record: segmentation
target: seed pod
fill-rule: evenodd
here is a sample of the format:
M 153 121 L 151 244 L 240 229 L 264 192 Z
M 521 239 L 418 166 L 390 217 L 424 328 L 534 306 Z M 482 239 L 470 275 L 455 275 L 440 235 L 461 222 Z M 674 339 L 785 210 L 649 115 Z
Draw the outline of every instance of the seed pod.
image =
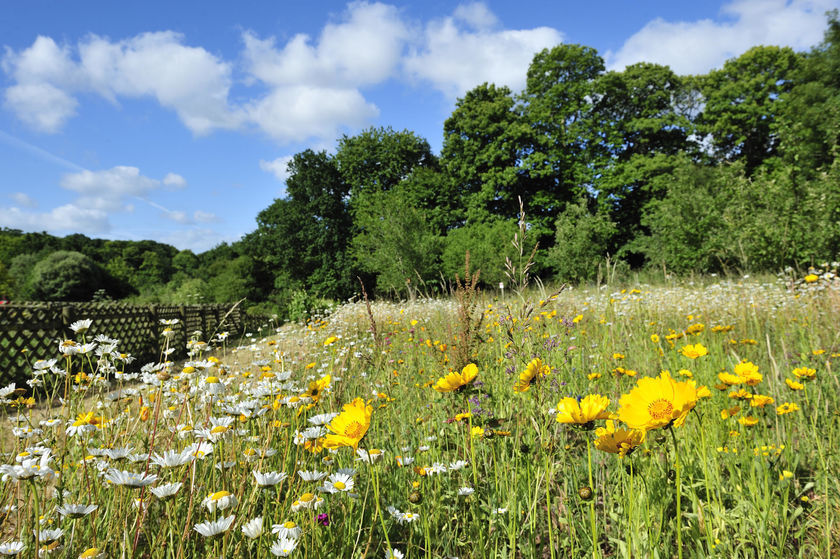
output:
M 420 492 L 415 490 L 410 493 L 409 497 L 409 501 L 414 504 L 419 504 L 421 503 L 423 498 L 421 493 Z
M 578 493 L 580 498 L 585 501 L 590 501 L 594 497 L 594 493 L 591 487 L 587 486 L 584 486 L 579 489 Z

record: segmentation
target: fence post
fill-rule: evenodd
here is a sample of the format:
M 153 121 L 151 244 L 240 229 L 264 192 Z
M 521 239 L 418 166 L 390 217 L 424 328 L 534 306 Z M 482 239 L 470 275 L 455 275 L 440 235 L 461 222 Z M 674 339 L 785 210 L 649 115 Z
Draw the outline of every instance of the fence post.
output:
M 183 304 L 178 309 L 181 326 L 183 333 L 183 339 L 185 345 L 189 340 L 187 324 L 187 317 L 186 308 Z
M 72 307 L 68 305 L 64 305 L 61 309 L 62 334 L 65 339 L 69 338 L 70 326 L 73 320 L 72 311 Z

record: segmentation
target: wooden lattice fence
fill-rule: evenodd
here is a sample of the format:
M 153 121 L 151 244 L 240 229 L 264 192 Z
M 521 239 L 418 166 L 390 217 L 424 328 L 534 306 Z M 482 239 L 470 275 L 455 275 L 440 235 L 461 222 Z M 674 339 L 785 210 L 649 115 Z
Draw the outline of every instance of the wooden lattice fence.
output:
M 31 364 L 37 360 L 59 357 L 58 343 L 66 339 L 76 339 L 69 326 L 76 320 L 89 319 L 93 321 L 90 330 L 84 335 L 89 342 L 100 333 L 119 340 L 118 351 L 135 356 L 135 369 L 150 361 L 158 359 L 162 344 L 163 319 L 178 319 L 178 323 L 170 327 L 176 332 L 169 345 L 177 350 L 169 359 L 184 357 L 186 353 L 186 343 L 195 333 L 200 331 L 199 339 L 207 341 L 214 333 L 228 331 L 232 335 L 258 331 L 270 321 L 265 317 L 254 317 L 242 312 L 239 307 L 230 305 L 143 306 L 114 303 L 65 303 L 24 302 L 0 305 L 0 387 L 14 381 L 21 387 L 30 376 Z

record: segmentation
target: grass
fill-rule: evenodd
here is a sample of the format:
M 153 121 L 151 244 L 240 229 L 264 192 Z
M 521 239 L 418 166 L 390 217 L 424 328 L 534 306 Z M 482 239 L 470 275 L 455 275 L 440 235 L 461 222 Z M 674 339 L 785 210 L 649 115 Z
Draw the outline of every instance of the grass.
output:
M 831 557 L 840 552 L 837 448 L 840 395 L 835 370 L 840 353 L 840 289 L 828 279 L 790 285 L 768 278 L 733 280 L 700 277 L 697 282 L 570 289 L 552 297 L 549 288 L 502 300 L 486 297 L 349 305 L 306 325 L 285 328 L 269 337 L 196 346 L 188 363 L 151 363 L 140 377 L 114 384 L 108 358 L 60 357 L 55 366 L 72 373 L 53 382 L 55 406 L 39 411 L 6 404 L 15 437 L 2 439 L 4 459 L 2 542 L 22 542 L 24 557 L 46 549 L 58 557 L 98 556 L 197 557 L 221 556 L 270 557 L 285 552 L 294 557 L 455 557 Z M 649 429 L 643 443 L 623 458 L 596 448 L 604 419 L 571 426 L 555 420 L 563 398 L 601 394 L 610 400 L 608 411 L 622 416 L 620 400 L 644 377 L 655 377 L 667 369 L 676 381 L 708 386 L 711 397 L 699 399 L 683 425 Z M 307 420 L 340 410 L 358 397 L 371 407 L 370 425 L 358 449 L 382 460 L 362 461 L 352 448 L 324 449 L 326 429 Z M 461 390 L 441 394 L 432 388 L 439 379 L 468 362 L 478 365 L 478 377 Z M 756 365 L 761 381 L 717 389 L 722 371 L 732 373 L 744 360 Z M 513 385 L 535 357 L 551 371 L 535 378 L 526 392 L 514 392 Z M 158 477 L 149 486 L 133 489 L 119 484 L 114 470 Z M 153 457 L 192 448 L 183 466 L 159 467 Z M 258 488 L 253 471 L 287 473 L 283 481 L 266 489 Z M 743 387 L 746 394 L 770 396 L 774 402 L 759 408 L 729 396 Z M 97 504 L 95 512 L 74 519 L 58 510 L 65 504 Z M 232 517 L 217 536 L 201 536 L 195 525 Z M 174 497 L 162 500 L 150 492 L 168 483 L 182 483 Z M 251 539 L 241 528 L 254 518 L 262 518 L 263 534 Z M 701 344 L 708 353 L 691 360 L 682 348 Z M 299 472 L 324 472 L 330 477 L 308 482 Z M 800 380 L 794 369 L 815 369 L 813 380 Z M 13 470 L 34 456 L 41 469 Z M 338 479 L 350 490 L 323 491 Z M 779 415 L 783 403 L 797 404 L 797 411 Z M 802 383 L 804 390 L 792 390 L 785 379 Z M 273 525 L 286 535 L 298 535 L 280 542 Z M 43 386 L 35 396 L 48 401 Z M 35 543 L 35 530 L 48 538 Z

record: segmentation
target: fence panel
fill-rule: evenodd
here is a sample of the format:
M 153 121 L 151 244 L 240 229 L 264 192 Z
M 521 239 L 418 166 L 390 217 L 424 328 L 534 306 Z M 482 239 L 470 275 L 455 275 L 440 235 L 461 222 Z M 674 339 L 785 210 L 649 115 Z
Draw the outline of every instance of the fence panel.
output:
M 162 331 L 169 326 L 176 332 L 169 345 L 176 350 L 169 358 L 183 358 L 186 354 L 186 342 L 200 330 L 199 338 L 207 342 L 216 332 L 227 331 L 234 335 L 244 333 L 246 326 L 256 333 L 254 325 L 267 323 L 267 317 L 249 317 L 231 305 L 147 306 L 113 303 L 74 303 L 23 302 L 0 305 L 0 387 L 14 381 L 22 387 L 30 376 L 31 364 L 40 359 L 51 359 L 59 356 L 58 345 L 64 339 L 77 339 L 69 327 L 75 320 L 92 319 L 92 326 L 85 334 L 85 339 L 90 342 L 100 333 L 119 340 L 118 351 L 132 354 L 136 359 L 133 365 L 135 369 L 150 361 L 157 360 L 162 344 Z M 161 324 L 161 320 L 178 319 L 178 323 L 170 326 Z

